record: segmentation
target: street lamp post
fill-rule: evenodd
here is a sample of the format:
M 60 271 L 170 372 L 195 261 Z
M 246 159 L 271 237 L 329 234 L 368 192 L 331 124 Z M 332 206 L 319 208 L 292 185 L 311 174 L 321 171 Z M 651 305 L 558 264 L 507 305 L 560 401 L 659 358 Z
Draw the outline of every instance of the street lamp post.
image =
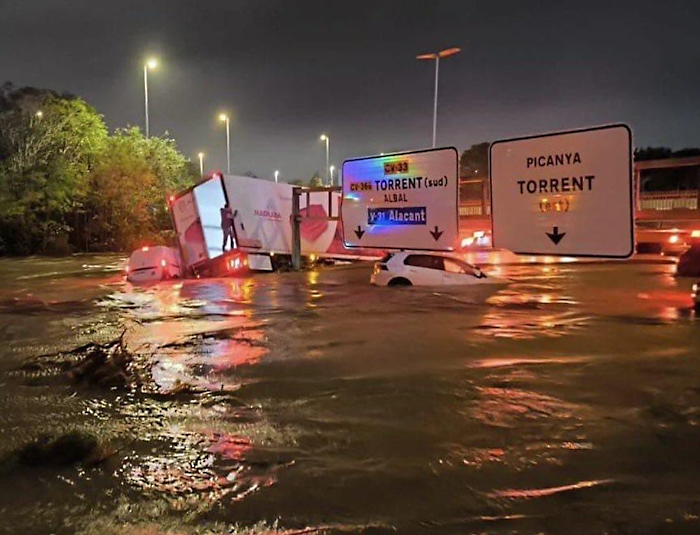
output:
M 226 127 L 226 141 L 227 147 L 226 145 L 227 153 L 227 174 L 231 175 L 231 169 L 230 162 L 231 164 L 230 153 L 230 119 L 227 115 L 223 113 L 219 115 L 219 119 L 225 123 Z
M 326 182 L 330 181 L 329 180 L 330 173 L 329 160 L 329 138 L 330 137 L 325 134 L 321 134 L 320 139 L 321 141 L 325 141 L 326 166 Z
M 275 183 L 278 183 L 278 178 L 280 173 L 279 170 L 275 170 L 274 173 L 274 177 Z
M 203 166 L 204 154 L 203 152 L 199 152 L 198 154 L 200 169 L 200 175 L 203 179 L 204 175 L 204 168 Z
M 456 47 L 443 50 L 439 52 L 435 53 L 422 54 L 417 56 L 417 59 L 422 60 L 435 60 L 435 78 L 434 101 L 433 126 L 432 144 L 433 148 L 436 146 L 437 118 L 438 96 L 439 67 L 440 59 L 459 53 L 461 49 Z
M 148 87 L 148 70 L 157 68 L 157 61 L 154 59 L 149 59 L 144 65 L 144 86 L 145 108 L 145 129 L 146 137 L 149 137 L 150 132 L 149 129 L 149 110 Z
M 333 165 L 332 164 L 329 168 L 330 178 L 330 185 L 333 186 L 334 184 L 333 174 L 335 170 L 335 166 Z

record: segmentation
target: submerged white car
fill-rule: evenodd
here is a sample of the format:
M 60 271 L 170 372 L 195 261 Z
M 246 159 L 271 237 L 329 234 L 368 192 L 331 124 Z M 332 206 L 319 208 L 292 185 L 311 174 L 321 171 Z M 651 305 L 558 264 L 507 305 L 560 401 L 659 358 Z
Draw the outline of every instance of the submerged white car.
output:
M 126 270 L 127 280 L 130 282 L 148 282 L 159 281 L 174 278 L 179 278 L 181 275 L 181 266 L 180 255 L 176 249 L 164 246 L 147 246 L 136 250 L 131 255 Z
M 469 264 L 457 257 L 444 254 L 417 252 L 400 252 L 388 254 L 374 265 L 374 269 L 370 281 L 373 285 L 386 286 L 408 286 L 412 285 L 421 286 L 458 285 L 504 285 L 509 284 L 509 280 L 496 277 L 488 276 L 477 267 Z

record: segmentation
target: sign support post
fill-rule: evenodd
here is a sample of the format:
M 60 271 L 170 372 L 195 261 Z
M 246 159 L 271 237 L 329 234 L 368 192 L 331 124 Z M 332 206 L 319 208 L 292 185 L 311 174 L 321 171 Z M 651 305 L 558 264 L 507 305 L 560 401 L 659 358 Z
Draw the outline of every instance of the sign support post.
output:
M 300 197 L 303 190 L 299 187 L 294 187 L 292 193 L 292 258 L 292 269 L 295 271 L 301 271 L 301 231 L 300 227 L 301 223 L 300 204 Z

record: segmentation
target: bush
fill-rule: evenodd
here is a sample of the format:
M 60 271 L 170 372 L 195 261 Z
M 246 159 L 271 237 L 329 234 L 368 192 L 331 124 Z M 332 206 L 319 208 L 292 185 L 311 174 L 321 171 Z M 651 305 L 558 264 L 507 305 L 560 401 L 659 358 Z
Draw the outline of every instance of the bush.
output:
M 71 95 L 59 95 L 52 91 L 30 88 L 16 89 L 7 84 L 0 89 L 0 254 L 65 253 L 78 250 L 126 251 L 146 242 L 156 243 L 162 240 L 161 233 L 170 228 L 170 217 L 167 211 L 166 196 L 194 184 L 197 169 L 177 150 L 174 140 L 155 137 L 145 138 L 137 128 L 118 130 L 110 137 L 102 117 L 84 101 Z

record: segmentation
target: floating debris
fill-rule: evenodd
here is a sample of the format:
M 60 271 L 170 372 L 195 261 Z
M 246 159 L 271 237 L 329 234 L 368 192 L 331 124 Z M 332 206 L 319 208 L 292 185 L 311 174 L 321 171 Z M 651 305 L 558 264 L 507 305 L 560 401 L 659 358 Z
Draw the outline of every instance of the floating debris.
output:
M 57 468 L 71 466 L 78 464 L 89 467 L 98 465 L 116 453 L 115 449 L 101 442 L 94 435 L 78 430 L 74 430 L 58 436 L 41 435 L 25 445 L 5 459 L 5 465 L 18 464 L 29 467 L 53 467 Z

